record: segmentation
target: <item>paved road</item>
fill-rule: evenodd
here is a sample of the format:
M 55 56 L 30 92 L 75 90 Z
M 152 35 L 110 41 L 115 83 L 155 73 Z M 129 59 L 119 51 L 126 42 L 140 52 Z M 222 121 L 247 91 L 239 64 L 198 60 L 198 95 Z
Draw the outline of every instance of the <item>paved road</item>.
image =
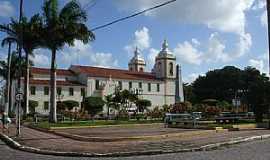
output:
M 270 160 L 270 139 L 267 140 L 257 141 L 234 146 L 232 146 L 229 148 L 225 148 L 218 150 L 205 152 L 185 153 L 169 154 L 165 155 L 145 156 L 132 157 L 116 158 L 90 158 L 68 157 L 58 157 L 42 155 L 35 154 L 23 152 L 11 149 L 7 146 L 0 140 L 0 160 L 30 160 L 28 159 L 35 160 L 112 160 L 110 159 L 117 160 L 134 160 L 132 159 L 141 160 L 164 160 L 162 159 L 169 160 L 226 160 L 230 159 L 237 160 Z

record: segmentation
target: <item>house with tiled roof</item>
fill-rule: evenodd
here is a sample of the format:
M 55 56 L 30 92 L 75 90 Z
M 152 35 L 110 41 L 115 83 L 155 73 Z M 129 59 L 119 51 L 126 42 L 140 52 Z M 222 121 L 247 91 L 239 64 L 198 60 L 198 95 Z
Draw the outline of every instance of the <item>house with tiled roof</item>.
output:
M 152 107 L 174 104 L 175 102 L 184 100 L 181 72 L 179 65 L 176 64 L 176 58 L 168 48 L 168 44 L 165 40 L 161 50 L 155 59 L 155 65 L 151 72 L 146 72 L 145 69 L 147 64 L 141 55 L 138 48 L 134 51 L 134 55 L 128 64 L 128 70 L 97 67 L 90 66 L 72 65 L 67 69 L 57 69 L 56 76 L 57 74 L 57 101 L 72 100 L 80 102 L 83 100 L 83 96 L 96 96 L 103 97 L 114 92 L 116 87 L 133 91 L 139 94 L 141 98 L 150 100 L 152 103 Z M 32 67 L 30 72 L 29 99 L 38 102 L 37 112 L 45 113 L 49 113 L 49 92 L 50 68 L 42 68 Z M 108 110 L 104 107 L 104 113 Z

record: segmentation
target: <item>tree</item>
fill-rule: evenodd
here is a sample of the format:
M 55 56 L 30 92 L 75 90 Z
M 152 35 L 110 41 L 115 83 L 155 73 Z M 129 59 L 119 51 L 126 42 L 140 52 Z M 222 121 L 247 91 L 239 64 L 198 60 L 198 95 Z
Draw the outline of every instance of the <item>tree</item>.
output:
M 95 39 L 94 35 L 88 28 L 85 24 L 87 20 L 87 15 L 85 11 L 81 8 L 79 3 L 74 0 L 69 2 L 59 11 L 58 4 L 58 0 L 45 0 L 43 7 L 43 16 L 44 22 L 42 32 L 42 38 L 44 47 L 48 48 L 51 52 L 51 65 L 50 88 L 50 116 L 49 121 L 54 123 L 57 122 L 56 111 L 56 52 L 64 47 L 65 43 L 66 44 L 73 46 L 75 40 L 79 40 L 83 42 L 83 43 L 87 43 Z
M 110 112 L 110 108 L 113 107 L 114 108 L 118 108 L 114 106 L 118 106 L 116 102 L 115 103 L 114 98 L 112 94 L 109 95 L 105 96 L 105 101 L 107 108 L 107 117 L 109 117 Z
M 205 99 L 215 99 L 219 101 L 224 101 L 231 102 L 234 98 L 240 99 L 242 104 L 249 106 L 249 110 L 251 110 L 258 114 L 255 115 L 261 117 L 263 116 L 259 114 L 267 113 L 264 106 L 269 106 L 270 102 L 270 85 L 269 78 L 265 74 L 261 74 L 260 71 L 255 68 L 247 67 L 243 70 L 237 68 L 232 66 L 226 66 L 226 67 L 207 72 L 205 76 L 201 76 L 195 80 L 192 85 L 195 96 L 198 103 Z M 258 121 L 261 118 L 257 118 Z
M 26 66 L 26 64 L 25 59 L 20 59 L 17 53 L 15 52 L 14 51 L 11 55 L 11 65 L 12 67 L 10 69 L 10 85 L 9 85 L 11 93 L 10 91 L 9 95 L 4 95 L 11 97 L 12 95 L 13 94 L 11 89 L 13 85 L 13 80 L 17 79 L 22 76 L 23 73 L 20 72 L 21 68 L 25 68 Z M 7 62 L 5 61 L 0 61 L 0 74 L 7 82 L 8 76 L 8 72 L 9 68 Z M 11 99 L 9 99 L 9 110 L 11 113 Z M 32 64 L 32 62 L 29 63 Z M 22 71 L 25 72 L 25 70 Z
M 83 105 L 85 110 L 87 110 L 89 114 L 90 114 L 92 118 L 97 114 L 102 111 L 103 111 L 103 106 L 105 105 L 105 101 L 100 97 L 86 97 L 83 103 L 85 105 Z
M 79 102 L 71 100 L 68 100 L 61 102 L 65 105 L 63 106 L 67 106 L 65 107 L 70 111 L 75 107 L 79 107 Z
M 184 83 L 183 85 L 184 95 L 184 99 L 187 101 L 194 102 L 192 103 L 196 102 L 195 96 L 193 90 L 193 88 L 191 84 Z
M 150 101 L 146 99 L 140 99 L 136 101 L 137 111 L 138 112 L 143 112 L 148 108 L 146 107 L 150 107 L 152 105 L 151 101 Z
M 196 98 L 196 102 L 199 102 L 205 99 L 211 99 L 222 100 L 231 101 L 234 96 L 236 91 L 241 89 L 243 85 L 243 81 L 241 79 L 242 74 L 242 70 L 239 69 L 233 66 L 227 66 L 221 69 L 216 69 L 212 71 L 207 72 L 205 76 L 200 76 L 194 81 L 192 85 L 194 94 L 195 94 Z
M 41 41 L 40 32 L 42 24 L 42 20 L 38 13 L 37 15 L 32 16 L 29 21 L 26 16 L 25 18 L 23 15 L 21 21 L 17 21 L 13 19 L 11 19 L 11 23 L 7 25 L 0 25 L 0 31 L 7 33 L 7 37 L 4 38 L 2 42 L 2 46 L 3 45 L 11 43 L 9 42 L 16 43 L 24 49 L 26 62 L 29 65 L 26 65 L 26 74 L 24 75 L 25 79 L 24 84 L 24 96 L 25 96 L 24 100 L 25 104 L 24 107 L 25 115 L 26 113 L 27 115 L 29 106 L 28 107 L 29 97 L 29 70 L 30 64 L 29 59 L 29 55 L 33 55 L 33 50 L 41 46 Z
M 38 102 L 33 100 L 29 100 L 29 110 L 30 114 L 34 114 L 35 112 L 35 108 L 38 107 Z

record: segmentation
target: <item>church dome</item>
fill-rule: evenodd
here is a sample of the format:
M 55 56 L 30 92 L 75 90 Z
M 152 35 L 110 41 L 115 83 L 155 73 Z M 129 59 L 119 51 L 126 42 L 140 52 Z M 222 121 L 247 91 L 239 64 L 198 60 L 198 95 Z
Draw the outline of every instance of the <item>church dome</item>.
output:
M 141 57 L 138 47 L 137 49 L 137 46 L 134 52 L 134 57 L 130 60 L 129 64 L 137 64 L 146 65 L 146 63 L 143 57 Z
M 175 57 L 171 51 L 170 51 L 168 46 L 169 46 L 166 39 L 165 39 L 162 45 L 162 49 L 159 53 L 157 58 L 175 58 Z

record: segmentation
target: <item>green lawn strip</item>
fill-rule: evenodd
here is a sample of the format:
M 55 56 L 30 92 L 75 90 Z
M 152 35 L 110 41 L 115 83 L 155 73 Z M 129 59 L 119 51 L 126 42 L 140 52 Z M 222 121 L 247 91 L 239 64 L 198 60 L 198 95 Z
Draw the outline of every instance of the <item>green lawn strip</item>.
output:
M 81 121 L 65 122 L 55 123 L 41 122 L 37 124 L 34 124 L 33 122 L 32 126 L 45 129 L 49 129 L 53 127 L 78 127 L 83 126 L 81 127 L 88 126 L 94 126 L 119 125 L 125 125 L 142 124 L 160 123 L 163 121 L 153 120 L 143 120 L 139 121 L 135 120 L 125 121 L 119 121 L 107 120 L 109 121 L 103 120 L 97 120 L 95 121 Z

